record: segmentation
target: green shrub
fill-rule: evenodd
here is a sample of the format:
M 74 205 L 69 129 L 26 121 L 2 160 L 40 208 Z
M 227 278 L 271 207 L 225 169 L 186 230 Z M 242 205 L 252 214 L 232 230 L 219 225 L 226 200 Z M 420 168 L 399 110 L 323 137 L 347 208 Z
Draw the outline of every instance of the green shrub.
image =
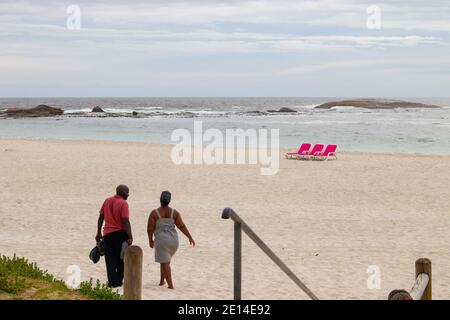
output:
M 0 274 L 0 290 L 4 292 L 12 294 L 16 294 L 23 291 L 28 288 L 28 287 L 24 279 L 21 279 L 16 276 L 10 277 L 3 274 Z
M 0 257 L 0 292 L 3 292 L 11 294 L 19 294 L 29 288 L 26 279 L 32 279 L 41 280 L 52 284 L 54 290 L 67 290 L 68 293 L 72 289 L 68 289 L 63 281 L 57 279 L 46 270 L 44 271 L 38 268 L 37 264 L 29 262 L 26 258 L 18 258 L 15 253 L 12 258 L 2 255 Z M 103 284 L 102 285 L 98 279 L 94 287 L 92 278 L 89 281 L 80 283 L 80 288 L 76 290 L 76 291 L 89 298 L 97 300 L 119 300 L 122 298 L 120 294 Z
M 57 281 L 52 275 L 48 274 L 47 270 L 44 271 L 38 268 L 36 263 L 30 263 L 27 259 L 23 258 L 18 258 L 15 253 L 12 258 L 7 257 L 3 255 L 0 258 L 0 276 L 4 276 L 7 277 L 12 275 L 15 276 L 28 277 L 34 279 L 39 279 L 51 282 Z
M 122 296 L 116 291 L 115 291 L 104 284 L 101 284 L 99 280 L 97 280 L 95 286 L 93 285 L 93 281 L 92 277 L 89 281 L 83 282 L 80 285 L 79 292 L 93 299 L 98 300 L 121 300 Z
M 19 258 L 15 255 L 11 258 L 2 255 L 0 258 L 0 290 L 7 293 L 16 294 L 21 292 L 27 289 L 29 287 L 23 277 L 40 278 L 48 278 L 48 275 L 37 268 L 36 264 L 30 264 L 27 260 Z

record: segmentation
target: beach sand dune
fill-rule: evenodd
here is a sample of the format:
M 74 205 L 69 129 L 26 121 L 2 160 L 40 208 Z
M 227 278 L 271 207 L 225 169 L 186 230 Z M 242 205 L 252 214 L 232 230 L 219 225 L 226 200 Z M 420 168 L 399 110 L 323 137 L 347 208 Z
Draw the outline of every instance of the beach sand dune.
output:
M 450 205 L 450 156 L 393 155 L 389 154 L 341 153 L 338 161 L 315 162 L 280 160 L 280 172 L 274 176 L 260 176 L 259 166 L 233 165 L 193 166 L 172 164 L 170 158 L 171 146 L 152 145 L 140 143 L 74 141 L 0 140 L 0 180 L 2 188 L 0 195 L 0 253 L 10 255 L 16 253 L 33 261 L 63 279 L 69 265 L 80 265 L 83 281 L 91 277 L 106 281 L 104 259 L 95 265 L 88 259 L 88 253 L 93 246 L 98 212 L 103 200 L 114 193 L 115 186 L 121 183 L 129 185 L 131 192 L 129 200 L 135 243 L 144 249 L 144 283 L 143 294 L 145 299 L 232 299 L 233 249 L 233 229 L 231 221 L 220 219 L 222 208 L 231 206 L 304 282 L 320 299 L 385 299 L 392 289 L 401 288 L 409 289 L 414 279 L 414 261 L 423 256 L 433 261 L 433 294 L 436 299 L 450 299 L 450 220 L 448 216 Z M 147 241 L 146 225 L 149 212 L 158 205 L 160 192 L 167 189 L 173 193 L 173 206 L 181 212 L 197 243 L 195 248 L 189 247 L 187 239 L 180 236 L 180 248 L 173 261 L 175 291 L 158 287 L 159 270 Z M 244 235 L 243 252 L 243 299 L 303 299 L 308 298 Z M 367 289 L 368 269 L 371 265 L 379 266 L 381 273 L 381 289 Z

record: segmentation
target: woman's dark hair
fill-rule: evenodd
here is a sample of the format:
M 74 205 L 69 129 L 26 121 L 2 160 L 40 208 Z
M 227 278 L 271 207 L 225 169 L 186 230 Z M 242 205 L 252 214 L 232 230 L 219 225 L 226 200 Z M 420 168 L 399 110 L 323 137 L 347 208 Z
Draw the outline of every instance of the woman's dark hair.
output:
M 171 193 L 168 191 L 164 191 L 161 193 L 160 200 L 161 205 L 165 206 L 169 205 L 169 204 L 171 200 Z

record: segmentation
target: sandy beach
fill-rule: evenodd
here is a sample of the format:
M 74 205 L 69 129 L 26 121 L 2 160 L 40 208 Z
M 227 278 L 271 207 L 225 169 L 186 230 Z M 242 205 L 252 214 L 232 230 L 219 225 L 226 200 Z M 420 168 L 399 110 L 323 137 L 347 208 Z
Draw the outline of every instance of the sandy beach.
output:
M 2 189 L 0 196 L 0 253 L 8 255 L 15 253 L 36 262 L 43 268 L 61 278 L 65 277 L 66 268 L 71 265 L 80 265 L 83 281 L 91 277 L 106 281 L 104 259 L 95 265 L 87 257 L 93 245 L 99 208 L 106 197 L 113 194 L 117 184 L 124 183 L 130 187 L 129 203 L 135 244 L 144 248 L 144 277 L 143 298 L 148 299 L 232 299 L 233 223 L 220 218 L 222 208 L 231 206 L 311 289 L 321 299 L 385 299 L 390 291 L 397 288 L 410 289 L 414 280 L 414 261 L 424 256 L 433 261 L 433 299 L 450 299 L 450 221 L 448 217 L 450 193 L 450 156 L 434 156 L 397 154 L 339 153 L 337 161 L 323 162 L 280 160 L 280 170 L 276 176 L 260 176 L 259 166 L 249 165 L 174 165 L 170 159 L 171 146 L 121 142 L 34 140 L 0 140 L 0 178 Z M 175 291 L 159 287 L 159 265 L 154 262 L 153 252 L 148 245 L 146 226 L 150 210 L 158 206 L 160 191 L 169 189 L 173 196 L 172 206 L 180 211 L 197 243 L 195 248 L 190 247 L 186 239 L 180 236 L 180 248 L 172 263 Z M 243 299 L 307 299 L 306 295 L 265 256 L 248 238 L 243 236 Z M 366 268 L 375 264 L 381 269 L 381 289 L 368 289 L 366 284 L 369 276 Z

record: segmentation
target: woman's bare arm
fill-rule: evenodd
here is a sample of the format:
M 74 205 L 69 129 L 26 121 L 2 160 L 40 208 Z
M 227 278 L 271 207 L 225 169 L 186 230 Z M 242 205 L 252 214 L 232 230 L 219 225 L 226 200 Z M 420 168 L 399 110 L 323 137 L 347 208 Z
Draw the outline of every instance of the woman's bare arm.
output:
M 188 238 L 191 245 L 195 246 L 195 242 L 192 237 L 188 229 L 184 223 L 179 212 L 175 210 L 175 215 L 176 215 L 175 219 L 175 223 L 179 230 Z
M 153 235 L 155 228 L 155 222 L 156 224 L 154 212 L 153 210 L 150 215 L 148 220 L 147 231 L 148 236 L 149 240 L 149 244 L 152 249 L 154 245 L 153 237 Z

